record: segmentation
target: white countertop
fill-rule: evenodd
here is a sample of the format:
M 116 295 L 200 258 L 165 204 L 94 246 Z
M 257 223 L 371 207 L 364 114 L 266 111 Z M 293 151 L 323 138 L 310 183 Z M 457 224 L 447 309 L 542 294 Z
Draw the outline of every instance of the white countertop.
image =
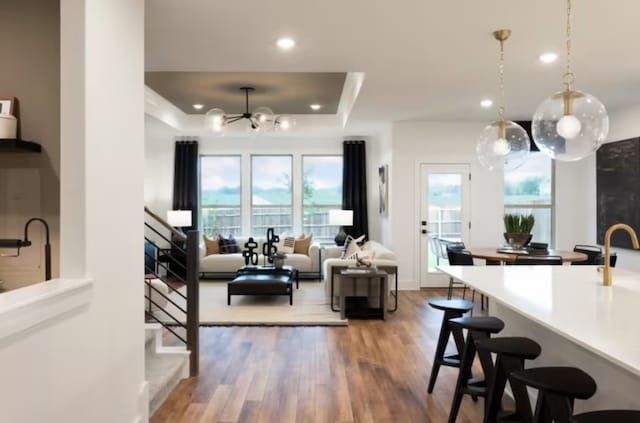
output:
M 602 273 L 597 272 L 597 266 L 438 266 L 438 269 L 482 293 L 531 320 L 640 376 L 640 274 L 613 268 L 613 287 L 602 286 Z

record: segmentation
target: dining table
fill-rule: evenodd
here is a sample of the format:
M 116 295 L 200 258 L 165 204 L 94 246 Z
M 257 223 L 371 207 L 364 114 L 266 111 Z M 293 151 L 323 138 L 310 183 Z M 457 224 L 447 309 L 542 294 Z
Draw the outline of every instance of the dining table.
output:
M 561 250 L 549 249 L 545 251 L 525 250 L 519 250 L 495 247 L 478 247 L 465 249 L 475 258 L 485 260 L 487 265 L 491 265 L 510 264 L 514 263 L 518 256 L 539 257 L 543 258 L 553 256 L 561 257 L 564 264 L 584 261 L 588 259 L 587 255 L 583 253 L 566 250 Z

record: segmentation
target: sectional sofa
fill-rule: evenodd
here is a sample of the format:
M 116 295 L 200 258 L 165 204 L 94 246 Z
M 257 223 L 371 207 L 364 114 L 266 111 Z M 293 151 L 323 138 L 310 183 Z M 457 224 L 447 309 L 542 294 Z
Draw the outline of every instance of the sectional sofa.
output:
M 245 260 L 241 253 L 206 255 L 206 249 L 203 243 L 200 246 L 200 272 L 202 278 L 221 279 L 226 279 L 233 278 L 239 268 L 245 264 Z M 285 264 L 295 266 L 298 270 L 301 278 L 306 278 L 319 279 L 321 276 L 321 249 L 320 244 L 314 243 L 309 246 L 308 254 L 287 253 Z M 258 265 L 268 264 L 262 254 L 262 245 L 266 242 L 266 238 L 254 237 L 254 241 L 258 243 Z M 237 237 L 236 240 L 241 251 L 244 250 L 244 245 L 247 241 L 249 237 Z

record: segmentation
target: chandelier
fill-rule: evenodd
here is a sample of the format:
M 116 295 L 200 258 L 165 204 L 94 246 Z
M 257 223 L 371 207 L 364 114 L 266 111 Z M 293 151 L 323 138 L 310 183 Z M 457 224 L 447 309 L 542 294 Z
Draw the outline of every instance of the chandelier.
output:
M 603 104 L 595 97 L 587 93 L 573 89 L 575 77 L 571 67 L 571 29 L 572 9 L 571 0 L 567 0 L 566 17 L 566 69 L 563 78 L 564 90 L 556 93 L 542 102 L 538 107 L 532 119 L 532 133 L 534 141 L 541 151 L 555 160 L 564 161 L 574 161 L 579 160 L 595 152 L 606 139 L 609 128 L 609 122 L 607 112 Z
M 498 111 L 498 120 L 491 123 L 484 128 L 476 144 L 476 151 L 479 162 L 490 171 L 502 166 L 509 171 L 522 165 L 530 150 L 530 140 L 525 130 L 518 124 L 505 118 L 504 61 L 504 43 L 512 33 L 509 29 L 501 29 L 493 33 L 494 38 L 500 42 L 499 77 L 500 89 L 500 103 Z
M 245 112 L 240 114 L 226 114 L 221 108 L 214 108 L 208 111 L 205 116 L 206 128 L 214 132 L 219 133 L 223 131 L 227 125 L 246 119 L 249 123 L 250 128 L 256 132 L 265 132 L 273 129 L 278 130 L 287 130 L 292 129 L 295 125 L 295 119 L 287 115 L 275 115 L 271 108 L 263 106 L 256 108 L 253 112 L 249 112 L 249 93 L 256 89 L 253 87 L 241 87 L 240 90 L 245 92 Z

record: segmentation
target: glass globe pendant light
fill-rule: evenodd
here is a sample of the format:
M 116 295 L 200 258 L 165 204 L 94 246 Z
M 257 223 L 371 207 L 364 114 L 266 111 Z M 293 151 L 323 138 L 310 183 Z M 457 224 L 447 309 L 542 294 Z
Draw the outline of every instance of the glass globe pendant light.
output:
M 499 67 L 500 89 L 500 96 L 499 119 L 484 128 L 476 144 L 476 151 L 479 162 L 490 171 L 502 166 L 508 170 L 517 169 L 525 160 L 530 150 L 530 140 L 525 130 L 519 125 L 512 121 L 506 120 L 504 116 L 505 109 L 504 104 L 504 43 L 509 37 L 512 32 L 508 29 L 496 30 L 493 35 L 500 43 L 500 62 Z
M 564 90 L 556 93 L 542 102 L 536 110 L 532 120 L 532 132 L 533 138 L 540 151 L 556 160 L 563 161 L 577 161 L 595 152 L 605 140 L 608 134 L 609 126 L 608 116 L 604 105 L 592 95 L 573 89 L 573 85 L 575 78 L 571 68 L 571 29 L 572 7 L 571 0 L 567 0 L 566 45 L 566 71 L 563 77 Z

